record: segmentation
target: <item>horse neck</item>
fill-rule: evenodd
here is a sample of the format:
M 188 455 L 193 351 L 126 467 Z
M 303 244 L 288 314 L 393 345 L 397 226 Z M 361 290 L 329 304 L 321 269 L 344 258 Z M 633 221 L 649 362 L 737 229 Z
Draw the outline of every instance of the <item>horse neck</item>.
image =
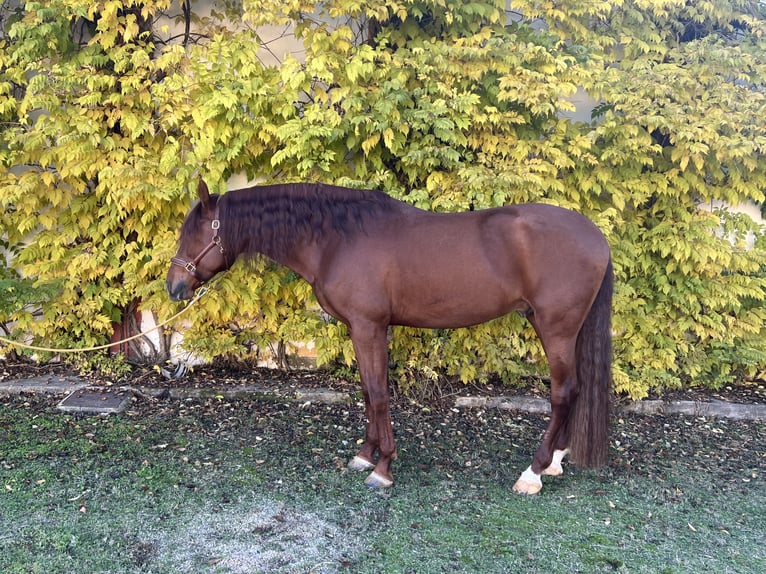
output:
M 235 256 L 253 256 L 257 253 L 264 255 L 280 264 L 288 267 L 312 283 L 316 274 L 322 253 L 328 243 L 338 236 L 325 226 L 320 230 L 313 229 L 308 225 L 300 221 L 306 214 L 296 214 L 288 195 L 277 197 L 259 197 L 249 190 L 243 190 L 242 195 L 232 191 L 222 197 L 229 197 L 228 221 L 222 221 L 222 227 L 229 238 L 225 243 L 229 243 Z

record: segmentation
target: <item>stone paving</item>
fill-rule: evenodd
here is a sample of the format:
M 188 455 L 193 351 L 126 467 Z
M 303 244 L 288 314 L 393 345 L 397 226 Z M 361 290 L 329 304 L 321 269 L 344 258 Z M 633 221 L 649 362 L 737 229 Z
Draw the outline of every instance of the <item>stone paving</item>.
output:
M 166 397 L 176 399 L 220 397 L 229 400 L 246 398 L 251 400 L 288 401 L 303 404 L 309 403 L 338 404 L 354 402 L 355 398 L 353 394 L 325 389 L 302 389 L 281 391 L 256 385 L 237 385 L 218 388 L 152 388 L 125 386 L 113 389 L 94 386 L 78 377 L 53 375 L 11 380 L 0 382 L 0 394 L 36 393 L 67 394 L 58 406 L 60 410 L 68 412 L 93 413 L 117 413 L 123 411 L 133 396 Z M 632 402 L 619 406 L 617 411 L 650 415 L 685 414 L 695 416 L 707 416 L 746 420 L 766 420 L 766 405 L 737 403 L 712 399 L 707 401 L 661 400 L 647 400 Z M 462 396 L 455 399 L 455 408 L 493 408 L 545 414 L 551 411 L 548 399 L 523 396 L 502 396 L 496 397 Z

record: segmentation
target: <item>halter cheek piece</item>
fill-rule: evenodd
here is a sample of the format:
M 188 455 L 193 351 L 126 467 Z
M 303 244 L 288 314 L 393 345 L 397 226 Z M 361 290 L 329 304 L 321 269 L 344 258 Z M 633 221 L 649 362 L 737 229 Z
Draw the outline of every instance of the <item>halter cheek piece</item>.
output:
M 191 261 L 187 261 L 178 257 L 171 258 L 171 264 L 184 268 L 188 273 L 198 280 L 203 282 L 207 280 L 202 278 L 197 271 L 197 267 L 201 261 L 215 246 L 219 248 L 221 255 L 225 253 L 218 231 L 220 228 L 220 223 L 217 206 L 211 225 L 213 232 L 213 236 L 211 240 L 201 252 Z

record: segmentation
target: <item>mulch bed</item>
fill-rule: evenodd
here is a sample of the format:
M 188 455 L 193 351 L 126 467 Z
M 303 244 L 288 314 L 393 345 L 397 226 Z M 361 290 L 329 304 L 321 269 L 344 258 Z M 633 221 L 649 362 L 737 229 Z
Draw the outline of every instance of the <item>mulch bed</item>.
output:
M 173 388 L 188 389 L 221 389 L 241 387 L 257 387 L 283 394 L 291 394 L 301 390 L 326 390 L 353 395 L 360 392 L 359 381 L 333 376 L 328 372 L 297 370 L 288 371 L 253 367 L 246 364 L 227 364 L 217 363 L 191 368 L 178 378 L 169 378 L 157 369 L 146 367 L 135 367 L 128 376 L 117 378 L 95 372 L 83 375 L 65 363 L 40 364 L 29 361 L 6 361 L 0 361 L 0 381 L 46 376 L 71 376 L 83 379 L 96 387 L 108 387 L 121 386 L 159 390 Z M 531 377 L 524 385 L 512 387 L 496 382 L 466 384 L 442 380 L 438 385 L 428 387 L 428 393 L 418 397 L 399 397 L 395 386 L 391 389 L 394 400 L 400 399 L 444 406 L 453 406 L 455 398 L 460 396 L 493 397 L 521 396 L 547 398 L 548 386 L 546 381 Z M 766 404 L 766 381 L 743 381 L 715 390 L 695 387 L 678 390 L 664 390 L 661 395 L 654 391 L 646 400 L 709 402 L 714 401 L 760 405 Z M 619 404 L 631 402 L 627 397 L 616 397 Z

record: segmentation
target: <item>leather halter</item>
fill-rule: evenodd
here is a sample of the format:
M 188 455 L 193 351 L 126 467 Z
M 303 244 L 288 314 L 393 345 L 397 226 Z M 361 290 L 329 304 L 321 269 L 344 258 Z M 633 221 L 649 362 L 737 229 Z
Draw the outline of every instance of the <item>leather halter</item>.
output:
M 214 218 L 211 223 L 211 227 L 213 231 L 213 236 L 211 240 L 193 260 L 189 261 L 174 256 L 171 260 L 171 264 L 184 268 L 188 273 L 201 282 L 207 281 L 207 279 L 202 278 L 197 271 L 197 267 L 202 260 L 214 247 L 218 247 L 222 255 L 225 251 L 218 233 L 220 227 L 220 223 L 218 209 L 218 205 L 216 208 Z

